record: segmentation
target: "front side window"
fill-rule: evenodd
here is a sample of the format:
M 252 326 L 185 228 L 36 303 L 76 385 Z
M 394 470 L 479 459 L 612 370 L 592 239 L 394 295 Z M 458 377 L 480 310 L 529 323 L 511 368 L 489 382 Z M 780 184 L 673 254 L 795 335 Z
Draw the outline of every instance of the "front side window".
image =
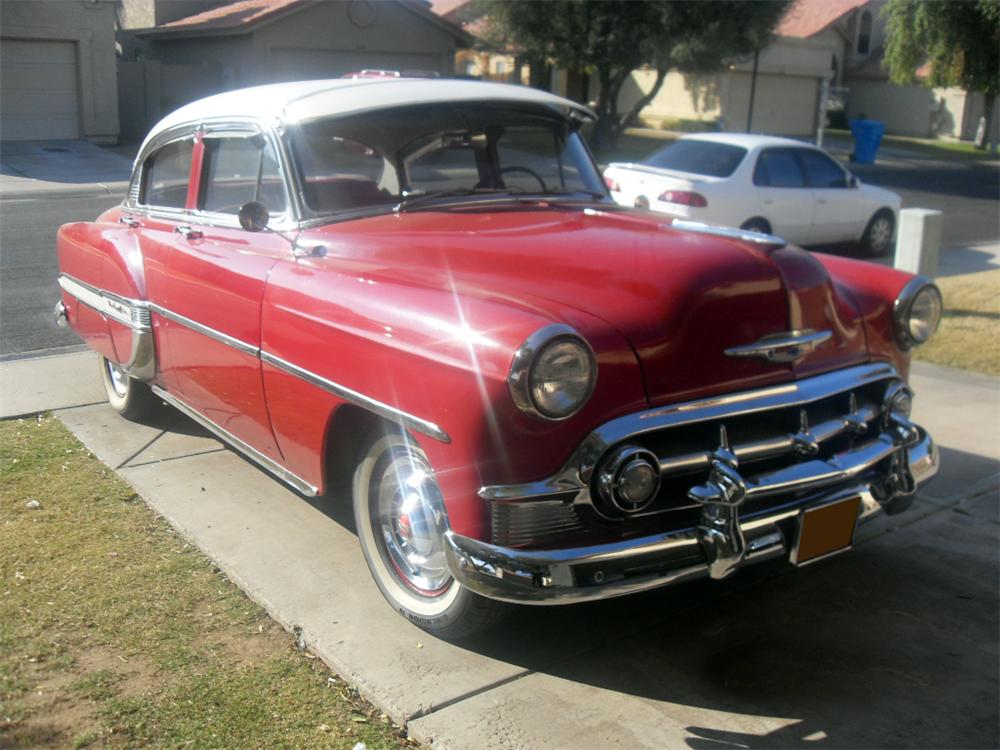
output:
M 186 139 L 168 143 L 146 159 L 143 168 L 143 186 L 140 202 L 147 206 L 179 209 L 183 209 L 186 205 L 194 140 Z
M 296 165 L 300 192 L 309 211 L 318 216 L 348 211 L 388 210 L 400 204 L 411 205 L 418 197 L 423 202 L 485 194 L 497 196 L 526 194 L 606 196 L 604 185 L 578 133 L 564 119 L 545 111 L 521 111 L 489 104 L 425 105 L 308 122 L 290 129 L 287 137 Z
M 805 169 L 809 186 L 816 188 L 844 188 L 848 187 L 847 175 L 839 165 L 826 155 L 818 151 L 810 149 L 800 149 L 798 154 Z
M 243 136 L 207 136 L 204 141 L 205 151 L 201 187 L 199 194 L 199 209 L 209 212 L 236 215 L 245 203 L 255 201 L 264 204 L 273 215 L 283 213 L 286 207 L 285 195 L 278 165 L 272 146 L 262 135 L 249 135 Z
M 767 149 L 760 154 L 754 173 L 754 184 L 758 186 L 778 188 L 801 188 L 807 186 L 798 160 L 791 149 Z

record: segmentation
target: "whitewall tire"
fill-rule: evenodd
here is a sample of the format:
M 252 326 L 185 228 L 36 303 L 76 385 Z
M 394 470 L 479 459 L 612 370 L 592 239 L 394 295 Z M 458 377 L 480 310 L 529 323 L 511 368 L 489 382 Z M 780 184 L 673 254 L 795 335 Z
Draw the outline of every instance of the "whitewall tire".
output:
M 120 365 L 100 355 L 99 363 L 102 380 L 110 406 L 124 418 L 134 421 L 141 421 L 151 415 L 161 402 L 153 393 L 147 384 L 131 377 Z
M 445 560 L 443 531 L 447 528 L 443 502 L 426 455 L 411 438 L 390 427 L 368 436 L 355 470 L 352 490 L 354 514 L 361 548 L 372 575 L 382 594 L 394 609 L 419 627 L 443 638 L 462 638 L 491 626 L 507 612 L 506 605 L 479 596 L 466 589 L 451 577 Z

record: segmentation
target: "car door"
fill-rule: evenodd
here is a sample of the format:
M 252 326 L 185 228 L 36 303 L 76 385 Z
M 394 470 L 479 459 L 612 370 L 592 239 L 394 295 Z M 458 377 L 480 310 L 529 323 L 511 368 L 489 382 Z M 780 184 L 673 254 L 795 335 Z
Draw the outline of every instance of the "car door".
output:
M 815 243 L 828 242 L 832 243 L 854 240 L 860 235 L 864 219 L 860 191 L 853 186 L 848 173 L 830 157 L 818 149 L 800 148 L 795 151 L 801 161 L 808 183 L 813 195 L 814 205 L 812 228 L 809 241 Z
M 193 204 L 187 222 L 176 227 L 175 245 L 170 257 L 166 296 L 169 301 L 168 343 L 179 396 L 187 405 L 235 437 L 273 460 L 280 460 L 264 398 L 259 352 L 261 337 L 261 306 L 267 274 L 279 258 L 291 254 L 290 241 L 275 233 L 245 231 L 239 226 L 238 210 L 246 201 L 267 202 L 277 224 L 282 222 L 288 203 L 270 138 L 254 129 L 229 128 L 206 132 L 196 143 L 192 173 Z
M 764 148 L 758 155 L 753 174 L 753 182 L 756 192 L 760 215 L 767 219 L 771 226 L 772 233 L 792 243 L 803 244 L 809 241 L 813 220 L 813 194 L 807 185 L 800 161 L 791 147 Z

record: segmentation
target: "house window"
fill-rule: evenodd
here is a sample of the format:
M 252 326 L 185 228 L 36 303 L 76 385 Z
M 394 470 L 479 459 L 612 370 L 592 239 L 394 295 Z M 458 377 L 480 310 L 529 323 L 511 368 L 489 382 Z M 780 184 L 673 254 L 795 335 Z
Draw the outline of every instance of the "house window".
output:
M 496 75 L 502 75 L 506 73 L 506 62 L 503 60 L 498 60 L 495 62 L 494 71 Z
M 477 69 L 477 65 L 474 60 L 470 60 L 465 63 L 465 75 L 472 76 L 476 75 Z
M 861 16 L 857 45 L 857 50 L 858 54 L 869 54 L 870 50 L 872 25 L 872 14 L 868 11 L 864 11 Z

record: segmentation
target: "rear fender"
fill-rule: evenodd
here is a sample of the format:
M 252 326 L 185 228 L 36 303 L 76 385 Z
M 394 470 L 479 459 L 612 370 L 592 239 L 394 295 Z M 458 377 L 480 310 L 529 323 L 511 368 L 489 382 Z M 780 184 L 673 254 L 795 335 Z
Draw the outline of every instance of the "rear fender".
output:
M 142 258 L 134 231 L 113 221 L 69 223 L 61 227 L 56 238 L 63 300 L 67 307 L 67 321 L 87 344 L 109 359 L 122 365 L 131 376 L 141 380 L 151 380 L 155 373 L 155 353 L 148 306 L 146 302 Z

